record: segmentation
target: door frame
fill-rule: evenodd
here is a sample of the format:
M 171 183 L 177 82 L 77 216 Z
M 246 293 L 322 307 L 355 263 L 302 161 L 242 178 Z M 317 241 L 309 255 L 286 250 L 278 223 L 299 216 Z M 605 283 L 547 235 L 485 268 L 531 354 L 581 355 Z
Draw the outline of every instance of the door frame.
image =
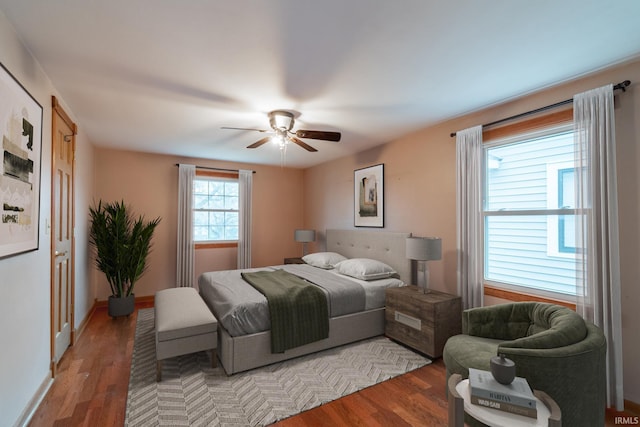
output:
M 64 110 L 54 95 L 52 95 L 51 154 L 51 200 L 49 232 L 50 236 L 50 344 L 51 359 L 50 366 L 52 378 L 56 377 L 57 364 L 55 358 L 55 301 L 54 297 L 55 287 L 55 220 L 56 216 L 55 207 L 55 193 L 56 157 L 54 154 L 54 146 L 56 138 L 56 127 L 55 122 L 57 114 L 69 127 L 73 133 L 68 137 L 72 138 L 71 143 L 73 159 L 71 181 L 71 213 L 71 250 L 70 261 L 71 269 L 70 304 L 69 311 L 72 322 L 70 334 L 70 345 L 74 345 L 76 337 L 75 322 L 75 155 L 77 126 Z

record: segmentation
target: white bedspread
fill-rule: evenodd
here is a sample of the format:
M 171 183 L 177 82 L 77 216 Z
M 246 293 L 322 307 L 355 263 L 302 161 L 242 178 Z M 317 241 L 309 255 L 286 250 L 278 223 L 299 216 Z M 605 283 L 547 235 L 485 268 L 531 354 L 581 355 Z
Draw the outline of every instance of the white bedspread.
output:
M 269 267 L 240 270 L 231 270 L 203 273 L 198 280 L 198 284 L 201 295 L 218 320 L 231 336 L 238 336 L 270 330 L 270 318 L 267 300 L 262 294 L 242 279 L 240 272 L 246 272 L 272 270 L 283 268 L 287 266 L 271 266 Z M 400 279 L 391 278 L 372 281 L 363 281 L 339 274 L 333 270 L 327 270 L 317 269 L 319 274 L 327 275 L 327 277 L 338 276 L 340 280 L 346 279 L 361 286 L 364 290 L 365 300 L 365 310 L 383 307 L 385 303 L 385 288 L 391 287 L 405 286 Z

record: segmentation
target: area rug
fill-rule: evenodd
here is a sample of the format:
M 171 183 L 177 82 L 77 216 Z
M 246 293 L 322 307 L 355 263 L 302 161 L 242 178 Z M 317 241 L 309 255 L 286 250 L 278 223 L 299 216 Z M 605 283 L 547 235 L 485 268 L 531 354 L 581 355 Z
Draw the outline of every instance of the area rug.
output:
M 222 367 L 211 368 L 209 353 L 200 352 L 163 361 L 163 380 L 159 384 L 155 380 L 155 368 L 154 309 L 141 309 L 138 313 L 126 409 L 125 426 L 260 426 L 272 423 L 429 364 L 430 360 L 384 337 L 377 337 L 230 376 L 226 375 Z

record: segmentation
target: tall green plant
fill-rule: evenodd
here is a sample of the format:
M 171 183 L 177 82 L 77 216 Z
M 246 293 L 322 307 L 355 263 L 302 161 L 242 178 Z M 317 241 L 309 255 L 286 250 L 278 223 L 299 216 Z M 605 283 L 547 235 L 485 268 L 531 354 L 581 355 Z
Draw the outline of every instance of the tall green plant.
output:
M 132 293 L 134 285 L 147 268 L 147 257 L 151 249 L 151 240 L 155 229 L 160 221 L 160 217 L 147 222 L 141 214 L 136 220 L 124 201 L 109 203 L 99 201 L 98 205 L 89 209 L 91 222 L 89 237 L 90 244 L 95 248 L 95 260 L 97 268 L 104 273 L 111 288 L 112 295 L 116 297 L 123 297 L 128 296 Z

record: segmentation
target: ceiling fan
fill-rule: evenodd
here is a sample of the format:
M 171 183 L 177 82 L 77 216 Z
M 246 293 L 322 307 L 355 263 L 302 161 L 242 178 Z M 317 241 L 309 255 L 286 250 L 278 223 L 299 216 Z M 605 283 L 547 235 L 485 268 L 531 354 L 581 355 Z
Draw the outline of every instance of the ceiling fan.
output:
M 294 132 L 292 130 L 295 121 L 294 114 L 286 110 L 275 110 L 268 113 L 270 129 L 241 128 L 233 127 L 222 127 L 222 129 L 247 130 L 255 131 L 272 134 L 274 136 L 267 136 L 246 147 L 249 148 L 256 148 L 272 140 L 278 144 L 280 149 L 284 149 L 291 142 L 305 149 L 310 152 L 315 152 L 318 150 L 304 142 L 300 138 L 324 140 L 336 142 L 340 141 L 341 135 L 339 132 L 334 132 L 311 130 L 298 130 Z

